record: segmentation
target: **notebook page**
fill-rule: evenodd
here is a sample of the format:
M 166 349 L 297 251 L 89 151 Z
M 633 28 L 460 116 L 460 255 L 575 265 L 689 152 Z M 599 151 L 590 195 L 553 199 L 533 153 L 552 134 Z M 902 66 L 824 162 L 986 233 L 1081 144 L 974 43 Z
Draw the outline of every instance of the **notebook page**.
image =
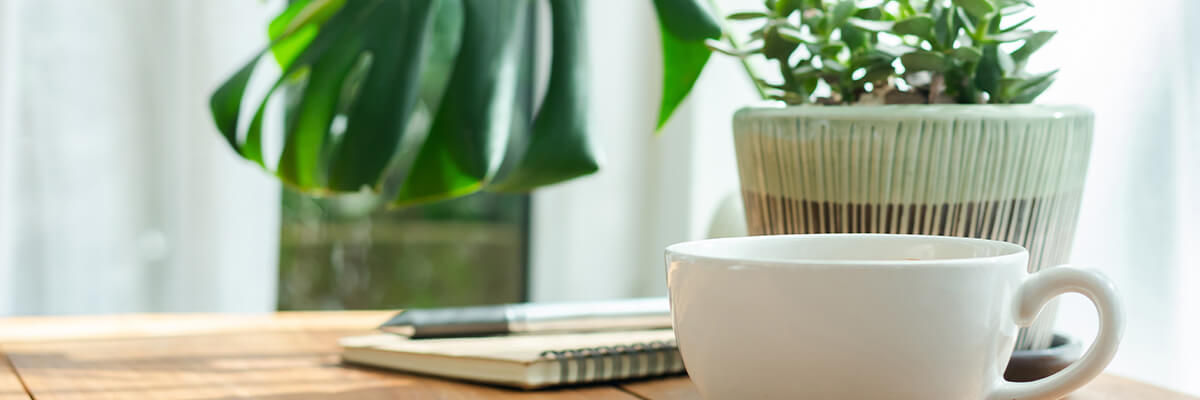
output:
M 675 340 L 671 329 L 654 330 L 528 335 L 517 335 L 490 337 L 428 339 L 409 339 L 398 335 L 386 334 L 343 338 L 340 343 L 343 347 L 356 348 L 369 348 L 374 350 L 437 355 L 456 357 L 491 359 L 530 363 L 540 360 L 542 352 L 608 346 L 631 345 L 637 343 L 666 342 Z

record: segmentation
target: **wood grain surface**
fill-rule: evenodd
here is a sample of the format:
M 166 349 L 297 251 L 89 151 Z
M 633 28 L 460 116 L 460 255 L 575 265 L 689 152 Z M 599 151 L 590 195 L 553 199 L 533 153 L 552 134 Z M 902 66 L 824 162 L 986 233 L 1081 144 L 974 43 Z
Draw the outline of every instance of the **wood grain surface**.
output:
M 339 398 L 356 399 L 425 398 L 456 399 L 492 398 L 507 399 L 699 399 L 694 387 L 686 377 L 528 392 L 339 364 L 337 337 L 367 333 L 390 312 L 334 312 L 330 313 L 287 313 L 251 316 L 212 315 L 134 315 L 91 317 L 0 318 L 0 400 L 137 398 L 160 399 L 219 399 L 250 398 L 284 400 Z M 1069 400 L 1122 399 L 1198 400 L 1191 397 L 1119 377 L 1105 375 Z
M 1176 400 L 1196 400 L 1196 397 L 1147 384 L 1126 378 L 1112 375 L 1103 375 L 1085 387 L 1065 398 L 1065 400 L 1112 400 L 1135 399 Z
M 3 353 L 3 348 L 0 346 L 0 400 L 27 400 L 31 399 L 19 379 L 8 360 Z
M 1196 397 L 1164 389 L 1118 376 L 1108 375 L 1102 375 L 1087 386 L 1064 399 L 1069 400 L 1196 400 Z M 695 388 L 686 377 L 630 383 L 621 385 L 623 389 L 645 399 L 701 399 Z

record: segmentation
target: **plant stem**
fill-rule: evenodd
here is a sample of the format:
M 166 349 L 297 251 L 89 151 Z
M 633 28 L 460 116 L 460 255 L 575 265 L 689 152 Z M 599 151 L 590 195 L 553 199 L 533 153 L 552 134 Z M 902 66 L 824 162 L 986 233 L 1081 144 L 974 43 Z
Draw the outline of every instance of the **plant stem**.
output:
M 940 94 L 945 91 L 945 83 L 944 76 L 939 73 L 933 73 L 930 82 L 930 88 L 927 101 L 928 104 L 935 104 L 940 97 Z
M 982 18 L 976 27 L 976 35 L 972 38 L 976 44 L 982 43 L 988 32 L 992 16 L 987 16 L 989 17 Z
M 912 15 L 916 12 L 912 6 L 910 0 L 899 0 L 900 7 L 901 19 L 906 18 Z
M 733 38 L 726 19 L 716 3 L 716 0 L 708 0 L 711 9 L 717 16 L 717 22 L 722 31 L 722 39 L 734 50 L 738 52 L 742 51 L 741 47 Z M 746 58 L 747 57 L 737 57 L 748 77 L 752 82 L 761 99 L 766 100 L 770 100 L 765 87 L 763 85 L 763 80 L 757 76 Z

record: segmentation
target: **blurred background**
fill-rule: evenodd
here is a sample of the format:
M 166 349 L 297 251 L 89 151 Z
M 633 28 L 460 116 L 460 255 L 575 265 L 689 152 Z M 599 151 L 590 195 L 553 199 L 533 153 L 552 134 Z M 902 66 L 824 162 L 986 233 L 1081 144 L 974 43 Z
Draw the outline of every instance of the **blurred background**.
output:
M 661 77 L 658 33 L 651 3 L 643 0 L 587 1 L 595 126 L 606 161 L 601 173 L 526 195 L 476 195 L 423 207 L 388 209 L 370 194 L 318 199 L 284 189 L 271 176 L 230 152 L 210 120 L 206 104 L 211 91 L 266 44 L 265 25 L 284 5 L 281 1 L 213 0 L 0 0 L 0 316 L 145 312 L 267 312 L 278 310 L 389 308 L 665 295 L 660 249 L 671 242 L 739 232 L 740 204 L 729 119 L 733 111 L 757 98 L 734 60 L 714 56 L 692 95 L 660 135 L 653 135 Z M 1063 69 L 1039 103 L 1082 103 L 1096 111 L 1096 137 L 1072 262 L 1105 271 L 1122 289 L 1130 318 L 1125 341 L 1111 371 L 1200 395 L 1200 210 L 1200 51 L 1200 1 L 1158 0 L 1143 5 L 1112 1 L 1044 0 L 1037 3 L 1035 27 L 1060 32 L 1031 62 L 1031 70 Z M 1059 329 L 1090 341 L 1096 329 L 1095 314 L 1087 300 L 1072 295 L 1059 313 Z M 721 0 L 724 11 L 758 8 L 754 0 Z

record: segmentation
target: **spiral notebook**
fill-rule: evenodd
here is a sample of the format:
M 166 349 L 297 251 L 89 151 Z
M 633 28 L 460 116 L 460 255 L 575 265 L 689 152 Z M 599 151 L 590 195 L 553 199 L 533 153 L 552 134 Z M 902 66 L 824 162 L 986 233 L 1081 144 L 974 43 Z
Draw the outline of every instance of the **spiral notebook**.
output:
M 653 330 L 505 336 L 471 338 L 415 339 L 389 334 L 349 337 L 340 340 L 344 362 L 472 381 L 530 389 L 559 385 L 587 383 L 676 374 L 685 371 L 671 329 Z

